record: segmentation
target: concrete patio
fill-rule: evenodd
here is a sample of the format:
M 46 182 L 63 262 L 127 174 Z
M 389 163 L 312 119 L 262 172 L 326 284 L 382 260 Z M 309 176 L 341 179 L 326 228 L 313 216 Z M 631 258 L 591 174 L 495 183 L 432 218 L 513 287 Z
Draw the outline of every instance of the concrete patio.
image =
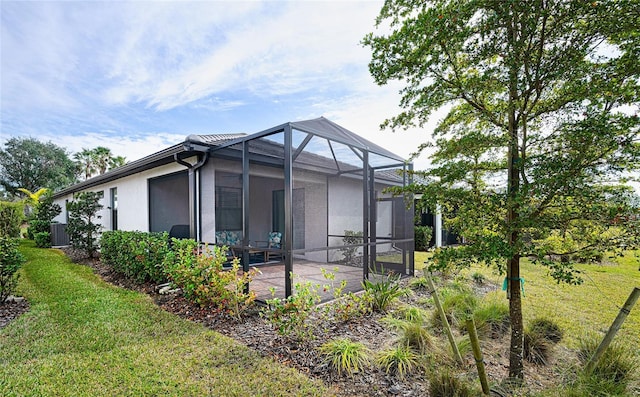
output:
M 322 291 L 322 285 L 329 285 L 340 286 L 342 279 L 348 282 L 343 292 L 354 292 L 362 290 L 361 282 L 363 278 L 363 269 L 361 268 L 329 263 L 318 263 L 306 261 L 294 261 L 293 267 L 294 279 L 293 284 L 300 282 L 310 281 L 313 285 L 319 285 L 319 291 L 322 297 L 322 302 L 333 299 L 333 291 Z M 258 269 L 261 273 L 256 276 L 250 284 L 250 290 L 255 292 L 257 296 L 257 300 L 262 301 L 272 298 L 271 288 L 275 288 L 276 292 L 275 296 L 281 298 L 285 297 L 285 265 L 281 263 L 256 264 L 250 267 Z M 329 280 L 324 277 L 321 269 L 335 274 L 335 280 Z

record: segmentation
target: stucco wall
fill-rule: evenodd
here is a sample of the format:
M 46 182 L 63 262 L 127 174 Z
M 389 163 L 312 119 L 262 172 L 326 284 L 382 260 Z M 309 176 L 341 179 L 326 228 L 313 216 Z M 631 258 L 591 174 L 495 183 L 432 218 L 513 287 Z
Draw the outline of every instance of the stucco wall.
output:
M 111 211 L 107 208 L 110 204 L 110 189 L 116 186 L 118 195 L 118 230 L 132 230 L 149 231 L 149 215 L 148 184 L 147 179 L 185 170 L 185 167 L 174 163 L 159 167 L 132 175 L 85 190 L 95 192 L 104 191 L 104 196 L 100 203 L 105 207 L 97 214 L 102 217 L 98 222 L 104 226 L 103 230 L 111 230 Z M 56 199 L 55 202 L 59 204 L 63 210 L 54 220 L 61 223 L 66 223 L 67 215 L 65 204 L 65 200 L 73 201 L 73 195 L 69 195 Z

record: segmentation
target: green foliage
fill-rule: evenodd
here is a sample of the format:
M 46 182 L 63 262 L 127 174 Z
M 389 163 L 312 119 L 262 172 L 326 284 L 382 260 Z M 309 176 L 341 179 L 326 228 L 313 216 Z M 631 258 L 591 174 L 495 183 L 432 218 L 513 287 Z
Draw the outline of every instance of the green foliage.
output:
M 266 300 L 267 306 L 260 313 L 277 331 L 281 336 L 293 337 L 298 340 L 302 341 L 313 337 L 313 329 L 310 323 L 310 318 L 312 314 L 318 311 L 317 304 L 322 300 L 318 291 L 318 286 L 308 282 L 296 282 L 294 285 L 294 293 L 285 299 L 275 297 L 275 289 L 271 290 L 273 298 Z
M 473 315 L 474 312 L 479 305 L 478 299 L 470 289 L 462 284 L 458 284 L 454 283 L 449 286 L 442 288 L 438 291 L 443 309 L 450 323 L 454 326 L 464 329 L 466 319 Z M 437 327 L 442 327 L 440 315 L 435 311 L 432 318 L 433 325 Z
M 344 372 L 351 376 L 365 367 L 370 362 L 370 354 L 365 345 L 359 342 L 354 342 L 346 338 L 332 340 L 321 345 L 320 351 L 324 356 L 327 363 L 340 375 Z
M 35 191 L 46 186 L 56 191 L 70 185 L 76 181 L 76 170 L 75 165 L 70 159 L 66 150 L 50 142 L 44 143 L 32 138 L 25 138 L 15 137 L 7 140 L 4 144 L 4 149 L 0 149 L 0 183 L 10 194 L 15 195 L 20 187 L 31 191 Z
M 60 205 L 56 204 L 49 189 L 41 195 L 40 195 L 37 202 L 34 205 L 34 210 L 33 214 L 32 219 L 43 221 L 49 223 L 51 223 L 53 219 L 61 213 L 61 209 Z
M 98 236 L 103 226 L 94 222 L 102 217 L 96 213 L 104 207 L 99 203 L 100 197 L 97 192 L 82 192 L 75 195 L 74 200 L 67 204 L 67 210 L 69 215 L 69 219 L 67 227 L 67 232 L 69 236 L 71 245 L 75 248 L 84 252 L 91 258 L 93 258 L 98 249 Z
M 534 333 L 541 335 L 551 343 L 558 343 L 563 339 L 564 333 L 558 324 L 551 320 L 544 318 L 534 318 L 529 324 L 529 330 Z
M 493 338 L 498 338 L 504 335 L 509 329 L 509 308 L 504 299 L 491 299 L 486 297 L 480 302 L 478 307 L 473 311 L 473 316 L 479 336 L 487 336 Z
M 215 246 L 211 247 L 200 247 L 196 241 L 191 239 L 174 239 L 172 241 L 172 250 L 167 253 L 163 266 L 168 277 L 174 285 L 181 288 L 186 299 L 203 307 L 210 307 L 227 313 L 238 319 L 255 302 L 255 291 L 244 292 L 245 287 L 253 278 L 258 271 L 253 269 L 248 272 L 241 272 L 238 259 L 234 259 L 230 269 L 225 269 L 223 266 L 227 259 L 224 247 Z
M 138 282 L 150 281 L 158 283 L 167 280 L 162 264 L 169 252 L 169 238 L 167 233 L 154 233 L 123 231 L 107 231 L 102 233 L 100 242 L 102 262 L 111 266 L 119 273 Z
M 582 373 L 578 380 L 578 385 L 575 385 L 580 389 L 593 390 L 597 390 L 600 395 L 624 395 L 626 389 L 633 377 L 634 373 L 640 366 L 639 359 L 633 354 L 632 347 L 613 342 L 605 351 L 591 373 Z M 580 345 L 578 349 L 578 357 L 584 366 L 592 356 L 600 343 L 600 338 L 595 335 L 590 335 L 580 340 Z
M 24 215 L 24 204 L 19 202 L 12 202 L 0 201 L 0 237 L 20 237 L 20 228 Z
M 4 303 L 7 297 L 13 293 L 17 284 L 19 276 L 18 271 L 25 261 L 24 257 L 22 255 L 18 250 L 18 243 L 10 237 L 0 236 L 0 304 Z
M 84 179 L 88 179 L 95 175 L 103 174 L 109 170 L 123 165 L 126 163 L 126 159 L 121 156 L 114 156 L 109 148 L 100 146 L 92 149 L 84 149 L 74 155 L 77 166 Z
M 428 281 L 427 281 L 426 277 L 415 277 L 410 280 L 408 286 L 413 290 L 421 290 L 425 291 L 429 289 Z
M 293 368 L 288 367 L 202 325 L 163 310 L 144 294 L 123 288 L 116 288 L 95 275 L 90 267 L 74 264 L 58 250 L 36 249 L 32 241 L 21 240 L 19 249 L 28 260 L 21 270 L 20 292 L 31 304 L 31 312 L 0 330 L 0 396 L 102 396 L 106 395 L 135 396 L 237 396 L 322 397 L 334 395 L 321 381 L 313 380 Z
M 414 226 L 415 251 L 426 251 L 429 249 L 429 245 L 432 235 L 432 231 L 433 231 L 432 227 L 428 226 Z
M 478 272 L 474 272 L 471 276 L 472 280 L 478 285 L 482 285 L 485 283 L 486 279 L 486 278 L 482 273 Z
M 384 313 L 388 310 L 392 303 L 399 297 L 408 293 L 400 286 L 399 282 L 400 276 L 395 276 L 389 272 L 384 279 L 375 281 L 365 280 L 362 283 L 366 295 L 370 298 L 373 311 Z
M 423 126 L 435 111 L 445 108 L 449 110 L 436 127 L 432 139 L 419 147 L 417 153 L 434 146 L 430 169 L 418 173 L 422 182 L 394 192 L 422 193 L 423 207 L 440 207 L 446 226 L 464 239 L 466 245 L 458 249 L 445 249 L 436 254 L 435 268 L 481 262 L 518 277 L 521 257 L 529 257 L 546 267 L 556 280 L 578 284 L 581 280 L 571 261 L 561 261 L 580 252 L 635 247 L 639 241 L 638 207 L 628 200 L 629 187 L 612 185 L 612 180 L 624 182 L 640 168 L 640 119 L 634 110 L 640 105 L 639 37 L 637 30 L 640 2 L 600 2 L 553 0 L 542 2 L 521 1 L 389 0 L 383 6 L 375 23 L 380 30 L 366 36 L 362 42 L 373 50 L 369 70 L 378 85 L 400 80 L 402 113 L 385 121 L 382 126 L 400 129 Z M 523 331 L 521 301 L 517 283 L 510 283 L 512 334 L 510 377 L 523 378 L 520 337 Z M 574 251 L 555 251 L 542 242 L 551 235 L 576 242 Z
M 376 363 L 382 367 L 387 374 L 393 374 L 397 376 L 401 379 L 415 370 L 419 365 L 419 355 L 412 349 L 408 345 L 401 344 L 386 350 L 381 351 L 376 358 Z
M 36 246 L 39 248 L 51 248 L 51 236 L 50 232 L 46 231 L 48 232 L 38 232 L 34 234 L 34 238 Z
M 362 244 L 363 233 L 360 231 L 345 230 L 344 233 L 343 242 L 346 247 L 338 249 L 343 255 L 343 262 L 347 264 L 353 264 L 356 258 L 358 247 L 348 247 L 351 245 Z
M 429 396 L 434 397 L 471 397 L 479 395 L 478 391 L 474 389 L 466 382 L 462 380 L 454 374 L 449 369 L 441 369 L 443 370 L 438 370 L 429 376 Z
M 35 239 L 35 235 L 39 233 L 50 233 L 50 222 L 45 220 L 33 219 L 29 222 L 29 226 L 27 229 L 27 237 L 30 239 Z
M 343 293 L 348 281 L 343 279 L 338 286 L 335 286 L 335 271 L 339 270 L 336 267 L 332 272 L 320 268 L 324 278 L 330 281 L 331 285 L 324 285 L 323 290 L 332 290 L 334 301 L 329 305 L 325 306 L 327 312 L 332 313 L 335 319 L 342 321 L 347 321 L 367 315 L 371 312 L 371 300 L 369 296 L 365 294 L 356 294 L 352 292 Z
M 417 353 L 422 354 L 426 354 L 433 346 L 433 342 L 432 337 L 429 333 L 422 319 L 416 320 L 408 320 L 395 318 L 386 316 L 383 320 L 383 322 L 393 328 L 399 335 L 398 344 L 406 346 L 412 349 Z

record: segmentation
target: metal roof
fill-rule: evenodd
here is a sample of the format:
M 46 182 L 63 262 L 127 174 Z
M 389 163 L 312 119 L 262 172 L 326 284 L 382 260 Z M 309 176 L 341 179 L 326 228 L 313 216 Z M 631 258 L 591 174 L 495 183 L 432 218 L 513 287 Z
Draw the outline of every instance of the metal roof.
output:
M 53 197 L 56 198 L 83 190 L 127 176 L 174 162 L 174 154 L 190 151 L 190 144 L 212 148 L 231 145 L 250 140 L 255 143 L 261 137 L 278 131 L 282 131 L 287 124 L 293 129 L 312 134 L 377 154 L 402 163 L 404 159 L 323 117 L 315 119 L 286 123 L 258 133 L 249 135 L 241 133 L 233 134 L 207 134 L 201 135 L 193 134 L 186 137 L 185 141 L 138 160 L 133 161 L 108 172 L 83 181 L 54 193 Z M 261 144 L 260 149 L 264 154 L 279 155 L 282 149 L 277 150 L 271 142 L 269 145 Z M 305 154 L 307 161 L 318 166 L 326 166 L 326 159 L 320 159 L 318 155 Z M 353 168 L 346 166 L 342 170 Z M 389 177 L 393 180 L 397 178 Z

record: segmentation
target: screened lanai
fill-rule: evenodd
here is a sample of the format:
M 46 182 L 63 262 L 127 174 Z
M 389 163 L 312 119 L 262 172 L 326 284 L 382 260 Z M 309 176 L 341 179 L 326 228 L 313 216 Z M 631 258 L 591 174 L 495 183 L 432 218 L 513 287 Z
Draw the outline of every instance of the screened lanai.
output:
M 347 281 L 347 290 L 359 290 L 361 281 L 375 273 L 393 272 L 404 275 L 413 274 L 413 199 L 393 196 L 384 189 L 409 183 L 407 170 L 412 166 L 398 156 L 322 117 L 317 119 L 286 123 L 255 134 L 219 141 L 219 135 L 190 135 L 184 145 L 188 150 L 205 152 L 205 160 L 196 177 L 190 178 L 193 190 L 200 192 L 193 205 L 199 207 L 199 217 L 191 222 L 199 228 L 199 236 L 202 241 L 221 243 L 221 236 L 236 238 L 233 251 L 240 259 L 245 272 L 253 265 L 262 271 L 249 286 L 262 299 L 270 297 L 269 288 L 274 287 L 277 296 L 288 296 L 295 292 L 293 287 L 296 282 L 305 280 L 320 284 L 331 283 L 323 277 L 321 269 L 334 273 L 336 286 L 343 280 Z M 280 245 L 267 243 L 274 234 L 281 237 Z

